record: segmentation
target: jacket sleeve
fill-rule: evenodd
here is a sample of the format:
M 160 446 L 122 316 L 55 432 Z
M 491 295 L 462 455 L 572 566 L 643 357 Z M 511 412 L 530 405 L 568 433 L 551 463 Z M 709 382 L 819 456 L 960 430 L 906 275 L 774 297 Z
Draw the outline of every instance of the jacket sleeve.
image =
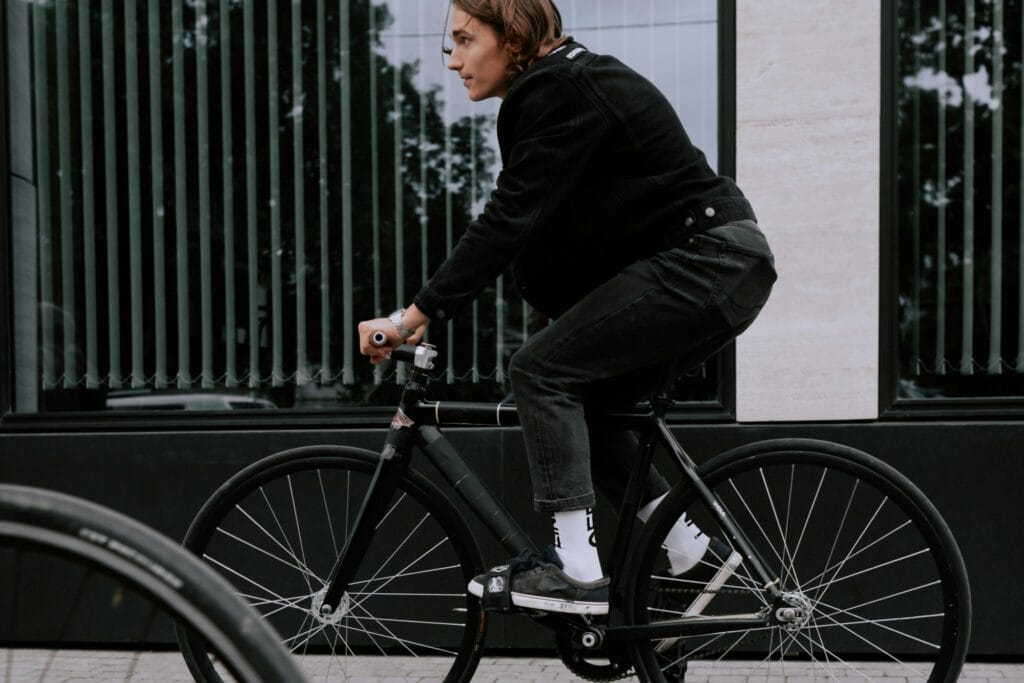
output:
M 496 187 L 480 215 L 468 227 L 447 258 L 415 297 L 413 303 L 432 319 L 443 320 L 451 317 L 471 302 L 512 263 L 526 239 L 539 230 L 556 229 L 547 220 L 561 204 L 583 174 L 608 127 L 603 113 L 568 80 L 556 73 L 542 72 L 527 75 L 524 82 L 515 84 L 503 104 L 501 117 L 510 116 L 509 144 L 505 165 L 498 177 Z

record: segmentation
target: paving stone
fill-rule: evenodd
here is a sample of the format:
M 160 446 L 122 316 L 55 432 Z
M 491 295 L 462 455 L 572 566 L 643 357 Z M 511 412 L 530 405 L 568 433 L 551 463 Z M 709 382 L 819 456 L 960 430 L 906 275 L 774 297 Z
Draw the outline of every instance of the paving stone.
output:
M 142 683 L 186 683 L 192 680 L 179 654 L 175 652 L 127 652 L 105 651 L 0 649 L 0 680 L 16 683 L 36 681 L 79 683 L 106 683 L 110 681 L 138 681 Z M 432 683 L 443 679 L 445 668 L 443 661 L 426 658 L 395 661 L 372 657 L 364 657 L 346 662 L 343 667 L 325 657 L 318 673 L 333 672 L 332 679 L 352 683 Z M 583 683 L 554 658 L 487 657 L 482 660 L 473 683 Z M 742 666 L 726 669 L 716 668 L 712 677 L 707 668 L 693 665 L 687 677 L 687 683 L 814 683 L 824 679 L 811 669 L 797 664 L 787 664 L 785 675 L 774 675 L 767 678 L 750 676 L 750 669 Z M 1024 664 L 972 664 L 965 665 L 960 683 L 1005 683 L 1024 680 Z M 897 665 L 887 665 L 873 662 L 861 665 L 842 674 L 841 681 L 863 681 L 865 676 L 886 683 L 903 683 L 908 681 L 906 669 Z M 309 672 L 315 677 L 318 668 L 315 664 Z

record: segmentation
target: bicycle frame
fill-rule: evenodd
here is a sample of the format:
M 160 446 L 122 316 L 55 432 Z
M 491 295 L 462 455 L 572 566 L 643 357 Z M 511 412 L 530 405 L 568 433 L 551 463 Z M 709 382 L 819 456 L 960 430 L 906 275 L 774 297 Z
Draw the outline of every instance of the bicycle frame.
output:
M 361 560 L 363 549 L 371 542 L 377 521 L 383 515 L 399 481 L 410 466 L 414 447 L 418 447 L 511 556 L 535 549 L 530 539 L 440 431 L 439 426 L 519 426 L 515 405 L 501 404 L 426 401 L 426 385 L 436 352 L 426 345 L 415 347 L 402 347 L 392 352 L 392 358 L 414 365 L 390 428 L 381 457 L 356 520 L 354 527 L 331 573 L 323 603 L 325 613 L 336 609 Z M 695 464 L 668 429 L 664 416 L 672 401 L 660 394 L 646 412 L 619 413 L 606 416 L 609 425 L 642 433 L 636 460 L 619 513 L 609 566 L 619 568 L 625 567 L 631 529 L 642 499 L 643 482 L 659 443 L 667 448 L 679 470 L 714 514 L 771 599 L 769 604 L 777 604 L 782 597 L 776 586 L 778 579 L 769 575 L 757 553 L 707 486 L 701 480 Z M 771 615 L 762 613 L 713 618 L 693 617 L 661 622 L 655 625 L 609 627 L 603 631 L 609 643 L 756 628 L 771 624 Z M 617 583 L 623 572 L 612 572 L 612 594 L 620 594 L 624 587 Z

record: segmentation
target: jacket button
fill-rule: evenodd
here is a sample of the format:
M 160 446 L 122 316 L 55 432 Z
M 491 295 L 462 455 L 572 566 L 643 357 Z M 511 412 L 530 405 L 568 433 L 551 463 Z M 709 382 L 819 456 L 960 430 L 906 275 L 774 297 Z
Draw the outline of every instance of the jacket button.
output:
M 714 208 L 712 207 L 707 207 L 705 210 L 705 215 L 709 218 L 714 217 L 716 212 Z
M 694 223 L 694 218 L 692 217 L 687 217 L 684 222 L 685 226 L 687 227 L 691 227 Z

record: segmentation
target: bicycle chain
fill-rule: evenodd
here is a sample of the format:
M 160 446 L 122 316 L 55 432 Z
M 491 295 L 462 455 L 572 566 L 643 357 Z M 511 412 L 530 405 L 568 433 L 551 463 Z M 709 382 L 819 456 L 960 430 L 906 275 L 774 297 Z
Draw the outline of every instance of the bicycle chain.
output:
M 560 634 L 556 636 L 556 647 L 562 662 L 573 674 L 582 679 L 599 683 L 621 680 L 633 676 L 634 672 L 625 646 L 619 646 L 611 650 L 603 649 L 586 649 L 574 643 L 570 635 Z M 671 590 L 677 594 L 686 594 L 696 596 L 702 592 L 698 589 L 681 588 Z M 744 591 L 730 589 L 719 589 L 724 594 L 739 594 Z M 608 664 L 596 664 L 590 660 L 608 658 Z M 705 655 L 719 654 L 716 652 L 704 652 Z
M 570 636 L 565 634 L 557 634 L 556 639 L 556 648 L 563 664 L 575 675 L 584 680 L 599 683 L 621 680 L 633 676 L 634 672 L 628 653 L 623 645 L 610 650 L 606 649 L 589 650 L 575 644 Z M 764 634 L 748 635 L 737 642 L 731 644 L 729 648 L 717 648 L 703 649 L 695 656 L 687 655 L 683 661 L 684 666 L 687 661 L 712 658 L 738 646 L 769 639 Z M 699 589 L 672 589 L 672 593 L 696 595 L 701 594 Z M 718 591 L 723 594 L 744 594 L 740 589 L 723 588 Z M 607 658 L 608 664 L 596 664 L 589 660 L 594 658 L 600 659 Z

